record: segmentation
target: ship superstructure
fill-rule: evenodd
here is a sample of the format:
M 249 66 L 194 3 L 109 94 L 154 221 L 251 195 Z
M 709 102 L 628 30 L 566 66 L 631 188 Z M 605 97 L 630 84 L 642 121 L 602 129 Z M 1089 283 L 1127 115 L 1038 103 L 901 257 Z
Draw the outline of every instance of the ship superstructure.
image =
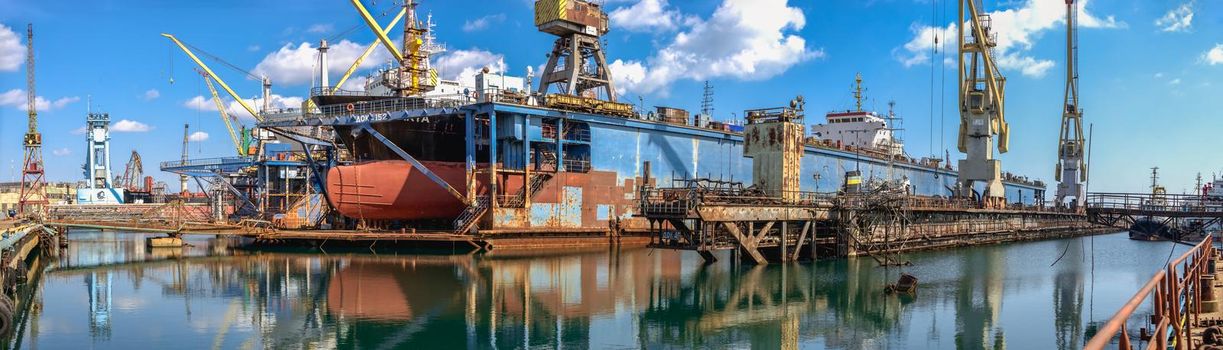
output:
M 882 116 L 875 112 L 862 110 L 863 91 L 861 74 L 855 77 L 856 85 L 854 92 L 856 109 L 850 110 L 829 112 L 826 116 L 826 124 L 812 125 L 812 135 L 821 141 L 853 149 L 864 149 L 872 151 L 878 151 L 891 156 L 904 155 L 904 146 L 894 134 L 894 129 L 887 119 L 894 119 L 894 111 L 889 111 L 888 116 Z

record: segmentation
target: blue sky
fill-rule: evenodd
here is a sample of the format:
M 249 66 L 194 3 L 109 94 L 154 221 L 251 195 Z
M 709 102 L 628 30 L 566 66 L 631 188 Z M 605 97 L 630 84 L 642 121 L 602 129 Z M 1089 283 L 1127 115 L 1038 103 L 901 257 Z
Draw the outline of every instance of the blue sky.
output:
M 180 158 L 183 122 L 209 137 L 190 145 L 191 157 L 227 156 L 233 151 L 211 101 L 191 100 L 208 93 L 190 61 L 158 33 L 168 32 L 245 70 L 272 76 L 276 103 L 291 105 L 311 87 L 314 44 L 325 38 L 332 42 L 331 66 L 333 81 L 373 37 L 347 1 L 46 1 L 0 0 L 0 133 L 0 180 L 14 179 L 21 162 L 20 142 L 25 126 L 25 23 L 35 23 L 37 91 L 47 108 L 39 114 L 50 180 L 79 180 L 85 139 L 75 131 L 83 125 L 87 99 L 96 111 L 109 112 L 116 123 L 112 146 L 113 167 L 120 172 L 132 148 L 140 152 L 150 173 L 158 162 Z M 955 68 L 944 65 L 941 52 L 930 57 L 931 37 L 949 27 L 957 3 L 945 0 L 803 1 L 765 0 L 609 0 L 606 4 L 613 19 L 606 49 L 624 100 L 697 109 L 704 79 L 715 85 L 715 118 L 727 119 L 747 108 L 779 106 L 801 93 L 808 100 L 808 124 L 821 122 L 824 111 L 847 108 L 852 102 L 849 90 L 855 71 L 865 75 L 871 107 L 882 111 L 891 99 L 904 120 L 904 136 L 909 154 L 922 157 L 949 147 L 955 159 Z M 1081 97 L 1087 123 L 1095 124 L 1092 191 L 1144 191 L 1150 167 L 1159 165 L 1164 183 L 1173 193 L 1190 189 L 1196 173 L 1223 175 L 1217 151 L 1223 148 L 1223 97 L 1223 2 L 1208 0 L 1091 0 L 1081 15 Z M 1000 63 L 1008 80 L 1007 116 L 1012 128 L 1011 152 L 1000 156 L 1006 170 L 1051 181 L 1063 91 L 1064 51 L 1063 4 L 1056 0 L 985 0 L 1000 38 Z M 434 60 L 445 77 L 464 77 L 485 65 L 517 76 L 543 64 L 553 38 L 533 28 L 531 0 L 457 1 L 424 0 L 419 9 L 433 14 L 438 39 L 450 50 Z M 245 98 L 259 95 L 259 82 L 210 59 L 208 63 Z M 373 9 L 390 9 L 391 1 L 364 2 Z M 369 69 L 386 58 L 380 48 L 368 65 Z M 384 24 L 395 12 L 374 10 Z M 168 173 L 156 176 L 173 184 Z

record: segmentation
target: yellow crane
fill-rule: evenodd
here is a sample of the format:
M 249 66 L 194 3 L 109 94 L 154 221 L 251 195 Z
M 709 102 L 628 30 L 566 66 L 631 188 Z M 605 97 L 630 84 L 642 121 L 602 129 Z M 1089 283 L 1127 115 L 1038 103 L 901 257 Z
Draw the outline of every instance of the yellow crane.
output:
M 227 109 L 214 86 L 212 83 L 212 78 L 204 72 L 197 70 L 203 77 L 208 89 L 224 123 L 227 131 L 236 150 L 239 156 L 245 156 L 249 155 L 246 149 L 244 149 L 242 140 L 240 139 L 233 126 L 233 117 L 228 113 Z
M 222 79 L 212 71 L 210 67 L 202 61 L 183 43 L 173 35 L 165 33 L 160 34 L 169 39 L 185 53 L 205 72 L 211 77 L 217 81 L 225 91 L 259 122 L 263 121 L 262 116 L 242 98 Z M 265 88 L 271 84 L 264 78 L 264 84 Z
M 429 52 L 426 46 L 425 38 L 429 30 L 426 26 L 422 26 L 417 19 L 415 10 L 416 4 L 414 0 L 404 0 L 403 9 L 407 17 L 404 24 L 403 33 L 403 39 L 404 51 L 399 50 L 388 36 L 389 30 L 384 30 L 379 25 L 360 0 L 350 0 L 364 21 L 376 35 L 379 41 L 394 57 L 400 66 L 394 70 L 386 72 L 393 74 L 394 79 L 385 79 L 392 82 L 391 87 L 398 92 L 400 96 L 414 96 L 432 90 L 436 83 L 436 71 L 428 67 Z
M 1001 179 L 1001 161 L 993 157 L 994 138 L 997 134 L 997 148 L 1000 153 L 1007 153 L 1009 144 L 1009 127 L 1004 117 L 1005 79 L 998 70 L 993 55 L 993 49 L 996 45 L 995 36 L 990 33 L 991 17 L 980 8 L 979 0 L 959 0 L 957 23 L 967 23 L 958 27 L 958 93 L 961 118 L 958 139 L 958 149 L 966 155 L 965 159 L 959 161 L 959 167 L 957 195 L 963 197 L 973 196 L 976 182 L 984 182 L 984 191 L 980 197 L 982 206 L 988 208 L 1000 208 L 1005 206 L 1005 192 Z

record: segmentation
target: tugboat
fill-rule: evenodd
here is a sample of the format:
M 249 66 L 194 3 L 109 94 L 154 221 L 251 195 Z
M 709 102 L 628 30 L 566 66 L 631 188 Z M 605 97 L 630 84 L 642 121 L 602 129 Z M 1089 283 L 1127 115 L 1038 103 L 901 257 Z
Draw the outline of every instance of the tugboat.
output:
M 1177 230 L 1167 224 L 1168 221 L 1164 218 L 1153 216 L 1147 216 L 1135 220 L 1129 230 L 1129 238 L 1135 240 L 1153 241 L 1164 240 L 1175 240 L 1179 235 Z M 1157 184 L 1158 174 L 1157 176 L 1158 167 L 1154 167 L 1152 170 L 1150 198 L 1145 199 L 1142 205 L 1143 209 L 1156 211 L 1163 210 L 1167 207 L 1166 188 Z

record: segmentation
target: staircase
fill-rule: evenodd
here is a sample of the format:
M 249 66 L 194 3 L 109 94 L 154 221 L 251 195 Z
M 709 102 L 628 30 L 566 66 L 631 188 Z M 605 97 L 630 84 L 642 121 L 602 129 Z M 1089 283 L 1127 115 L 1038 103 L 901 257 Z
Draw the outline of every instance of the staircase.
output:
M 455 229 L 455 234 L 463 234 L 468 233 L 488 210 L 490 206 L 490 196 L 479 196 L 475 204 L 466 208 L 455 220 L 453 225 Z M 543 186 L 546 182 L 552 178 L 552 173 L 533 173 L 529 184 L 521 189 L 518 193 L 501 205 L 511 208 L 521 208 L 525 206 L 527 196 L 533 197 Z
M 552 178 L 552 174 L 550 173 L 535 172 L 531 174 L 531 179 L 528 187 L 521 188 L 516 194 L 503 204 L 506 207 L 517 208 L 521 208 L 525 206 L 526 197 L 523 193 L 527 193 L 527 189 L 530 188 L 529 195 L 532 198 L 543 186 L 546 182 Z
M 489 196 L 480 196 L 476 198 L 474 205 L 468 206 L 455 220 L 453 224 L 456 234 L 465 234 L 471 230 L 479 220 L 488 210 L 490 202 Z

